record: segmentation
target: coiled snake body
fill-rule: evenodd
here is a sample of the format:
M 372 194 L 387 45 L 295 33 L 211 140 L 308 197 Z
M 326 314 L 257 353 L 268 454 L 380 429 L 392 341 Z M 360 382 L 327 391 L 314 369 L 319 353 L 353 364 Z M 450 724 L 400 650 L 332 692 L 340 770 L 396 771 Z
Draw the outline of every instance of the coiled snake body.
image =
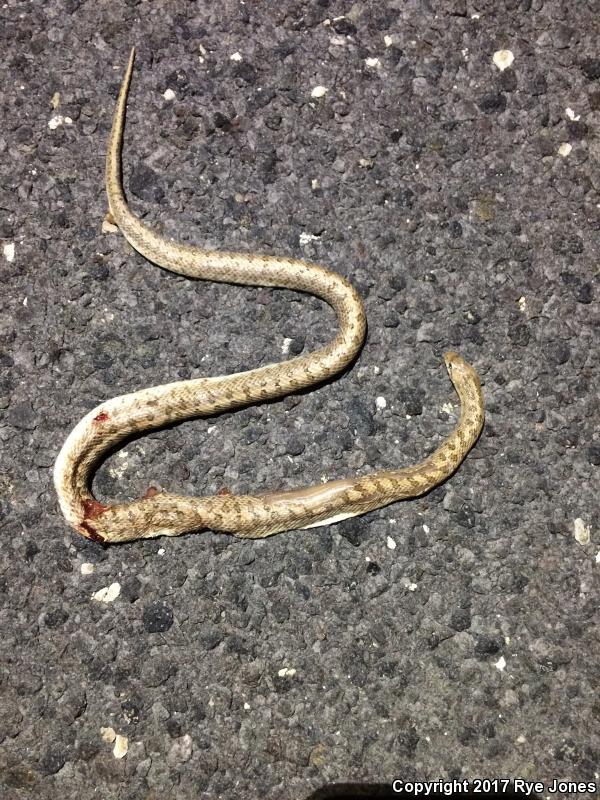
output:
M 332 341 L 317 352 L 236 374 L 190 380 L 149 388 L 106 401 L 87 414 L 70 433 L 55 463 L 54 482 L 63 514 L 71 526 L 85 537 L 104 542 L 116 542 L 209 529 L 254 539 L 289 530 L 324 525 L 364 513 L 396 501 L 422 495 L 453 474 L 479 436 L 484 420 L 483 400 L 477 372 L 454 352 L 444 354 L 446 366 L 461 402 L 461 414 L 456 428 L 430 456 L 416 466 L 291 490 L 252 496 L 221 495 L 197 498 L 152 491 L 132 502 L 103 505 L 92 496 L 90 484 L 95 468 L 107 451 L 130 435 L 196 416 L 207 415 L 283 396 L 334 376 L 351 362 L 362 346 L 367 326 L 361 299 L 348 281 L 325 268 L 296 259 L 260 255 L 209 251 L 164 240 L 136 217 L 128 207 L 122 188 L 121 154 L 126 103 L 135 58 L 132 50 L 117 102 L 106 158 L 106 185 L 111 216 L 131 245 L 150 261 L 166 269 L 189 277 L 237 284 L 282 287 L 309 293 L 326 301 L 336 312 L 340 331 Z

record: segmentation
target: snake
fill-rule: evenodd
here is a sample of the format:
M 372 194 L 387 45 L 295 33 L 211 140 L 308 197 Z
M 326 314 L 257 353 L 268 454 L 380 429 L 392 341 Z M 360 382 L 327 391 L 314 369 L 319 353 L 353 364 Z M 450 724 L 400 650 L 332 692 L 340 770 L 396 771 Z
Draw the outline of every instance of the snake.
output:
M 68 524 L 84 537 L 100 543 L 114 543 L 209 530 L 247 538 L 261 538 L 282 532 L 328 525 L 378 509 L 394 502 L 422 496 L 451 476 L 477 441 L 484 423 L 484 404 L 478 372 L 453 350 L 444 354 L 445 365 L 460 402 L 460 416 L 454 429 L 431 454 L 416 465 L 291 489 L 252 495 L 236 495 L 227 490 L 212 496 L 197 497 L 173 494 L 150 487 L 143 497 L 124 502 L 103 503 L 94 496 L 91 487 L 93 475 L 108 453 L 130 437 L 193 417 L 203 417 L 280 398 L 328 380 L 352 364 L 363 346 L 366 333 L 366 315 L 359 293 L 346 278 L 319 265 L 291 257 L 209 250 L 165 239 L 132 212 L 123 191 L 122 154 L 126 109 L 135 56 L 133 48 L 122 80 L 107 146 L 105 178 L 110 218 L 136 252 L 155 265 L 188 278 L 242 285 L 282 288 L 312 295 L 328 303 L 336 314 L 338 328 L 336 336 L 320 349 L 280 362 L 237 373 L 213 377 L 200 377 L 142 389 L 101 402 L 79 421 L 68 436 L 56 460 L 53 477 L 59 505 Z

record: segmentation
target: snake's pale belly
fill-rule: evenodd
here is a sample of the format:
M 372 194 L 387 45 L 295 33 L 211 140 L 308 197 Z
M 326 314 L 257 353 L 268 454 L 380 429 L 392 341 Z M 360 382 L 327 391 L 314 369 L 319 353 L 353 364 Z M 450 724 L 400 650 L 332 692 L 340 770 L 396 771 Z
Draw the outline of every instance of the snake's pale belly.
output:
M 291 490 L 246 497 L 230 494 L 202 497 L 179 496 L 153 490 L 134 502 L 106 505 L 93 498 L 90 487 L 92 475 L 105 454 L 128 436 L 196 416 L 209 415 L 279 397 L 321 382 L 344 369 L 361 350 L 367 326 L 362 302 L 354 287 L 343 277 L 320 266 L 291 258 L 204 250 L 167 241 L 156 234 L 129 210 L 122 187 L 121 157 L 126 101 L 135 58 L 132 50 L 118 99 L 107 151 L 106 184 L 111 216 L 131 245 L 148 260 L 168 270 L 194 278 L 230 283 L 288 288 L 312 294 L 326 301 L 335 311 L 339 327 L 336 337 L 319 351 L 237 374 L 183 381 L 150 388 L 108 400 L 89 412 L 73 429 L 62 448 L 55 464 L 54 481 L 62 512 L 70 525 L 82 535 L 103 542 L 117 542 L 210 529 L 247 538 L 262 538 L 279 532 L 328 524 L 365 513 L 399 500 L 421 496 L 446 479 L 456 470 L 481 433 L 484 419 L 484 405 L 477 371 L 454 352 L 445 353 L 445 363 L 462 405 L 458 425 L 434 452 L 415 466 Z

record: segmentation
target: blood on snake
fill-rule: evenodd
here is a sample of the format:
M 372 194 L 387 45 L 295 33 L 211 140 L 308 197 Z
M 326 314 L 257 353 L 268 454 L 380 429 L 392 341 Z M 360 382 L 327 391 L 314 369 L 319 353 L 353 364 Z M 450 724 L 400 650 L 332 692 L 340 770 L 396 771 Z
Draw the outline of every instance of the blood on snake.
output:
M 204 377 L 148 388 L 109 399 L 90 411 L 72 430 L 55 461 L 54 480 L 61 510 L 68 523 L 83 536 L 105 544 L 209 529 L 245 538 L 261 538 L 281 532 L 327 525 L 377 509 L 394 502 L 424 495 L 454 473 L 479 437 L 484 421 L 484 405 L 478 373 L 461 356 L 451 351 L 444 354 L 445 364 L 462 406 L 457 426 L 433 452 L 416 465 L 299 488 L 253 495 L 225 493 L 204 497 L 179 496 L 151 488 L 142 498 L 128 502 L 104 504 L 93 496 L 90 484 L 96 468 L 110 450 L 130 436 L 189 418 L 209 415 L 278 398 L 325 381 L 345 369 L 361 350 L 367 326 L 362 300 L 353 286 L 342 276 L 319 265 L 290 257 L 206 250 L 162 238 L 131 211 L 123 191 L 121 158 L 126 107 L 135 54 L 132 49 L 117 101 L 107 150 L 105 178 L 111 218 L 132 247 L 154 265 L 191 278 L 235 284 L 285 288 L 311 294 L 329 303 L 338 318 L 338 333 L 327 345 L 311 353 L 243 372 L 215 377 Z

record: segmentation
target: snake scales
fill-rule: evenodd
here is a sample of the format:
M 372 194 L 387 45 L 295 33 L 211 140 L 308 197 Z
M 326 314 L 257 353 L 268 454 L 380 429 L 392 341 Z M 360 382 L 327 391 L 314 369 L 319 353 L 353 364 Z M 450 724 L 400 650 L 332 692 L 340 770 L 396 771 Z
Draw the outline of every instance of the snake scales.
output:
M 118 97 L 106 158 L 106 185 L 111 216 L 131 246 L 150 261 L 166 269 L 193 278 L 238 284 L 283 287 L 309 293 L 326 301 L 336 313 L 340 331 L 331 342 L 316 352 L 237 374 L 188 380 L 145 389 L 105 401 L 88 413 L 70 433 L 55 463 L 54 480 L 62 512 L 70 525 L 82 535 L 101 542 L 118 542 L 209 529 L 247 538 L 258 538 L 289 530 L 324 525 L 364 513 L 396 501 L 422 495 L 453 474 L 476 441 L 483 427 L 484 409 L 478 374 L 458 354 L 449 351 L 443 358 L 461 403 L 460 419 L 454 430 L 433 453 L 415 466 L 291 490 L 252 496 L 221 495 L 206 497 L 178 496 L 150 489 L 144 497 L 131 502 L 104 505 L 94 498 L 89 485 L 95 469 L 105 454 L 128 436 L 192 417 L 211 414 L 283 396 L 331 377 L 348 365 L 361 349 L 367 325 L 360 296 L 346 279 L 320 266 L 290 258 L 205 250 L 164 240 L 136 217 L 128 207 L 122 187 L 121 155 L 126 104 L 135 56 L 132 50 Z

